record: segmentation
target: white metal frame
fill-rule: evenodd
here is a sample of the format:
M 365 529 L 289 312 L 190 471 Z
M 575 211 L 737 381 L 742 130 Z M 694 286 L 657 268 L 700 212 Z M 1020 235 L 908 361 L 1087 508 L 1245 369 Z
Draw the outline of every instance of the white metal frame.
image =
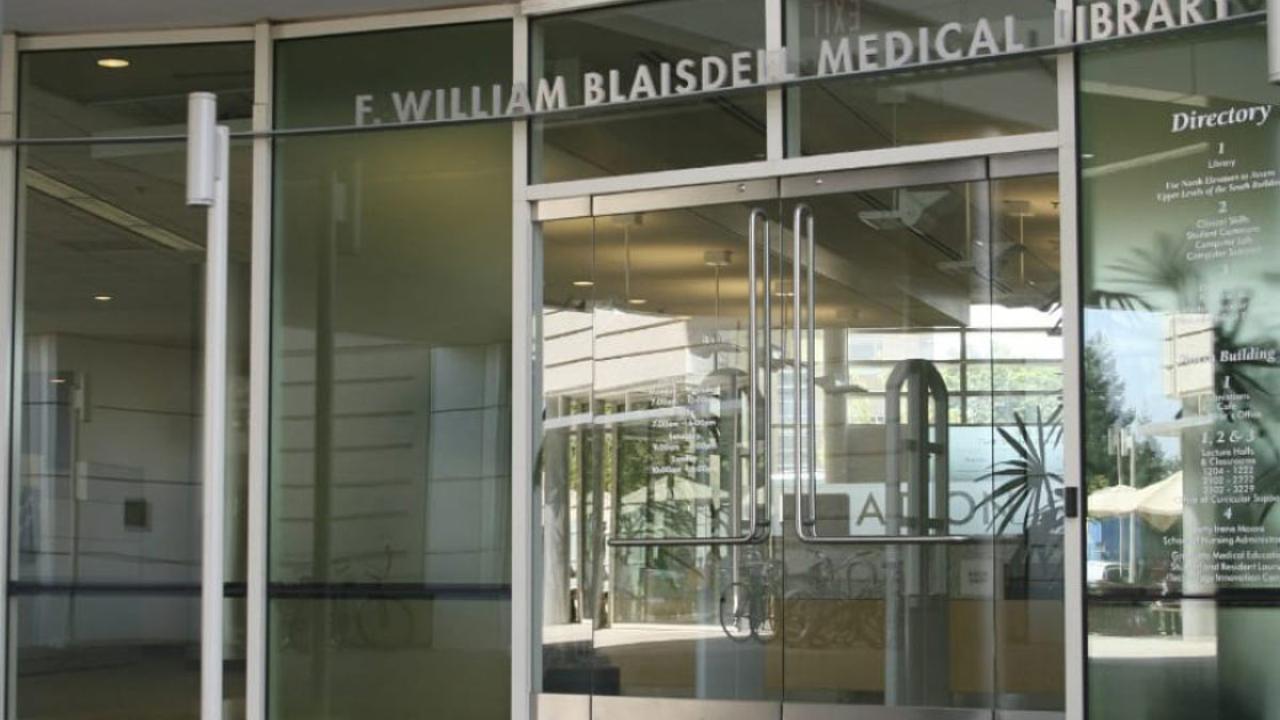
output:
M 1077 517 L 1065 519 L 1063 556 L 1065 687 L 1065 720 L 1082 720 L 1085 716 L 1084 675 L 1085 667 L 1084 588 L 1083 565 L 1084 485 L 1082 481 L 1083 433 L 1081 335 L 1080 260 L 1077 125 L 1076 52 L 1059 54 L 1057 68 L 1058 92 L 1060 259 L 1060 287 L 1063 341 L 1063 416 L 1064 488 L 1078 494 Z M 1059 10 L 1070 11 L 1074 6 L 1074 0 L 1056 0 Z
M 528 200 L 536 201 L 714 183 L 774 178 L 795 175 L 889 166 L 894 165 L 1058 149 L 1058 132 L 1042 132 L 1022 135 L 946 142 L 932 144 L 760 161 L 747 163 L 531 185 L 528 190 Z
M 305 21 L 278 24 L 273 26 L 275 39 L 285 39 L 411 28 L 416 27 L 467 23 L 509 19 L 516 17 L 519 11 L 518 6 L 513 4 L 501 4 L 452 8 L 377 15 L 362 17 Z
M 266 659 L 269 508 L 270 377 L 272 300 L 272 140 L 267 137 L 257 137 L 253 142 L 251 233 L 249 435 L 247 486 L 248 525 L 247 529 L 246 648 L 245 716 L 247 720 L 262 720 L 266 714 Z M 272 128 L 272 97 L 274 82 L 274 56 L 270 25 L 264 22 L 254 27 L 255 63 L 253 129 L 261 132 Z
M 19 52 L 48 50 L 85 49 L 103 47 L 137 47 L 163 45 L 245 42 L 253 40 L 254 30 L 252 26 L 233 26 L 229 27 L 176 30 L 109 32 L 40 36 L 18 36 L 17 47 Z
M 534 314 L 535 253 L 530 204 L 526 197 L 529 168 L 529 120 L 512 122 L 512 246 L 511 433 L 511 579 L 511 717 L 515 720 L 531 717 L 535 680 L 534 643 L 535 623 L 533 590 L 536 586 L 534 572 L 537 555 L 535 511 L 531 480 L 535 469 L 534 453 L 537 446 L 535 412 L 537 405 L 535 376 L 538 360 Z M 528 17 L 518 14 L 513 20 L 512 53 L 513 81 L 528 76 L 529 40 Z
M 0 625 L 0 692 L 5 700 L 0 703 L 6 717 L 14 717 L 12 694 L 8 692 L 15 667 L 8 630 L 16 615 L 9 609 L 8 582 L 13 565 L 12 556 L 16 544 L 12 543 L 12 529 L 9 521 L 13 471 L 18 461 L 12 423 L 13 389 L 18 377 L 14 349 L 19 325 L 15 306 L 17 281 L 16 242 L 17 216 L 17 146 L 7 145 L 0 148 L 0 440 L 9 451 L 4 462 L 4 486 L 0 490 L 0 558 L 4 558 L 4 567 L 0 575 L 0 614 L 5 619 Z M 11 33 L 0 36 L 0 139 L 11 139 L 16 136 L 17 50 L 17 37 Z

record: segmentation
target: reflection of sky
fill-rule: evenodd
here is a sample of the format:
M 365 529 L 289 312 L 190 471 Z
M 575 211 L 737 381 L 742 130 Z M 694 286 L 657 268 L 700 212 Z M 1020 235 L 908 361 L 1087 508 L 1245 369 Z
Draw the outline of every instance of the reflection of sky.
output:
M 1123 407 L 1135 412 L 1140 422 L 1162 422 L 1174 420 L 1181 409 L 1181 403 L 1166 394 L 1163 382 L 1164 316 L 1148 312 L 1085 309 L 1085 336 L 1088 342 L 1101 336 L 1115 361 L 1115 371 L 1123 383 Z M 1176 438 L 1161 438 L 1161 444 L 1165 450 L 1176 455 L 1178 446 Z

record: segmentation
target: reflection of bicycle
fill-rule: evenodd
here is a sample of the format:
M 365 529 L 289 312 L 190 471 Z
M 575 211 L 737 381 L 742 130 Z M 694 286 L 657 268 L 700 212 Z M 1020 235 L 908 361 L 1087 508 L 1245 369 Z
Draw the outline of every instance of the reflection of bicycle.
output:
M 883 649 L 885 640 L 884 580 L 875 552 L 855 552 L 838 562 L 820 551 L 814 551 L 818 559 L 804 574 L 797 587 L 786 594 L 788 643 L 818 648 L 860 645 Z
M 719 599 L 719 621 L 726 636 L 736 642 L 755 640 L 763 643 L 772 638 L 775 630 L 775 618 L 778 575 L 775 564 L 751 551 L 752 555 L 741 568 L 746 579 L 726 583 Z
M 377 591 L 386 587 L 391 571 L 393 552 L 389 543 L 385 548 L 385 560 L 380 571 L 365 570 L 366 579 L 363 583 L 344 582 L 332 587 L 340 592 L 332 597 L 300 598 L 280 603 L 283 647 L 307 650 L 314 639 L 322 639 L 335 647 L 395 648 L 409 645 L 414 639 L 416 625 L 413 610 L 405 599 L 378 595 Z M 348 576 L 350 564 L 347 560 L 337 564 L 338 577 Z M 302 585 L 314 585 L 313 580 L 304 577 Z

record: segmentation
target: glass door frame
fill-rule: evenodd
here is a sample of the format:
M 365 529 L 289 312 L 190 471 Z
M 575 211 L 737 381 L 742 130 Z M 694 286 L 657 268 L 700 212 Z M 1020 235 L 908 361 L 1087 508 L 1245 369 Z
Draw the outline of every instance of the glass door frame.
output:
M 535 318 L 542 305 L 541 222 L 596 217 L 630 211 L 695 207 L 720 202 L 778 201 L 860 190 L 1057 174 L 1059 183 L 1063 334 L 1064 342 L 1063 376 L 1065 488 L 1078 488 L 1079 418 L 1080 408 L 1076 282 L 1075 145 L 1059 143 L 1060 133 L 1039 134 L 859 153 L 836 157 L 799 158 L 755 165 L 746 173 L 740 168 L 712 168 L 528 187 L 528 235 L 533 256 L 529 276 L 528 318 Z M 540 693 L 541 613 L 513 619 L 526 624 L 532 671 L 529 716 L 577 719 L 647 717 L 655 713 L 679 713 L 691 703 L 701 703 L 700 717 L 746 717 L 773 717 L 768 708 L 778 706 L 778 717 L 799 720 L 831 720 L 852 709 L 877 719 L 927 717 L 963 720 L 993 717 L 1027 720 L 1052 717 L 1077 718 L 1078 700 L 1071 697 L 1074 682 L 1073 638 L 1080 639 L 1079 599 L 1082 594 L 1078 519 L 1068 516 L 1064 530 L 1064 636 L 1066 659 L 1066 713 L 988 709 L 950 709 L 802 704 L 785 701 L 753 701 L 687 700 Z M 524 499 L 513 498 L 513 508 L 525 502 L 533 513 L 527 537 L 535 559 L 541 557 L 540 509 L 534 497 L 537 467 L 530 465 L 527 473 L 516 473 L 531 482 L 514 484 L 512 492 L 532 494 Z M 540 335 L 535 330 L 530 382 L 534 407 L 541 403 L 538 359 Z M 537 580 L 531 577 L 527 591 L 534 609 L 540 608 Z M 768 519 L 786 533 L 783 511 Z M 541 421 L 533 414 L 535 445 L 541 437 Z M 809 538 L 818 542 L 840 542 L 841 538 Z

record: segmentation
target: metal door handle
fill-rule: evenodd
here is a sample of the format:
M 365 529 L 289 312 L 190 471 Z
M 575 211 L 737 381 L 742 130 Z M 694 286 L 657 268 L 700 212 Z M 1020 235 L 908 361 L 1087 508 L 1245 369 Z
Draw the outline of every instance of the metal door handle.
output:
M 760 379 L 758 353 L 759 337 L 758 298 L 759 294 L 757 282 L 758 226 L 763 226 L 765 291 L 764 316 L 767 339 L 771 308 L 768 289 L 770 276 L 771 232 L 767 214 L 763 209 L 755 208 L 749 213 L 748 246 L 749 301 L 748 314 L 748 373 L 750 384 L 747 412 L 749 470 L 747 476 L 751 501 L 750 519 L 745 532 L 726 538 L 704 537 L 654 537 L 608 538 L 607 545 L 614 547 L 668 547 L 752 545 L 762 543 L 770 537 L 772 518 L 772 492 L 768 482 L 764 482 L 765 496 L 763 522 L 755 499 L 760 489 L 759 478 L 759 418 L 756 411 L 760 403 L 757 390 Z M 765 463 L 768 468 L 770 457 L 768 427 L 771 416 L 771 385 L 769 371 L 765 371 L 763 382 L 764 387 L 763 400 L 766 427 L 765 446 Z M 742 483 L 735 463 L 731 500 L 733 508 L 733 524 L 737 526 L 741 513 L 740 491 Z
M 816 324 L 815 264 L 815 223 L 813 210 L 808 204 L 799 203 L 793 213 L 793 318 L 794 326 L 793 438 L 795 477 L 795 528 L 798 539 L 810 544 L 879 545 L 914 544 L 955 544 L 976 541 L 972 536 L 942 534 L 938 535 L 822 536 L 817 533 L 816 422 Z M 941 432 L 947 432 L 946 393 L 935 393 L 935 403 L 941 397 L 941 406 L 934 411 L 939 414 Z M 800 324 L 802 308 L 807 310 L 807 325 L 804 339 L 801 335 Z M 896 414 L 897 396 L 886 398 L 887 408 L 891 402 Z M 801 257 L 808 259 L 802 285 Z M 940 475 L 947 473 L 945 459 L 938 463 Z M 803 362 L 803 344 L 807 345 L 808 363 Z M 805 421 L 807 419 L 808 437 L 804 443 Z M 808 367 L 807 385 L 802 371 Z M 887 482 L 896 482 L 896 477 L 890 477 Z M 801 458 L 807 459 L 807 478 L 805 464 Z M 804 404 L 806 398 L 808 406 L 805 414 Z M 802 307 L 802 289 L 805 299 Z

